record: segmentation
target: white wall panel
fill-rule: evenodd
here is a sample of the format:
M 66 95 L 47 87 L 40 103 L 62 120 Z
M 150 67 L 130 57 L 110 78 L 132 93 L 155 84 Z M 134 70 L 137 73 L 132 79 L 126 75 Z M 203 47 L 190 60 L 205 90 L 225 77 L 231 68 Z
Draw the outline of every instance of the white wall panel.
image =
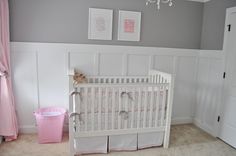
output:
M 11 52 L 12 72 L 12 76 L 13 86 L 16 104 L 17 114 L 19 121 L 20 128 L 25 128 L 32 129 L 35 125 L 33 113 L 37 107 L 38 105 L 38 101 L 37 78 L 36 51 L 13 51 Z
M 97 65 L 96 55 L 95 53 L 87 52 L 88 53 L 82 52 L 70 52 L 69 55 L 69 66 L 70 68 L 74 68 L 78 69 L 83 73 L 87 75 L 96 75 L 97 73 L 98 63 Z
M 123 66 L 126 65 L 123 63 L 124 59 L 124 55 L 119 53 L 110 54 L 106 53 L 102 53 L 101 55 L 100 53 L 99 66 L 100 64 L 99 73 L 101 75 L 106 75 L 113 76 L 122 75 L 124 67 L 125 68 L 127 68 Z
M 136 76 L 141 75 L 139 76 L 147 75 L 150 68 L 150 57 L 147 55 L 128 55 L 128 75 L 132 76 Z
M 196 100 L 197 103 L 195 109 L 195 117 L 199 119 L 200 118 L 201 118 L 203 111 L 203 106 L 204 106 L 203 102 L 207 94 L 207 88 L 206 86 L 208 82 L 209 65 L 208 59 L 206 58 L 201 58 L 199 59 L 198 70 L 198 82 Z
M 207 51 L 203 50 L 205 51 L 201 51 L 199 59 L 198 67 L 197 88 L 196 102 L 195 111 L 194 123 L 206 131 L 214 136 L 218 135 L 217 134 L 218 124 L 217 120 L 218 114 L 218 110 L 217 110 L 220 104 L 221 100 L 221 92 L 223 77 L 222 79 L 223 73 L 223 56 L 221 51 Z
M 176 68 L 176 75 L 175 88 L 174 97 L 173 114 L 173 118 L 187 120 L 191 120 L 193 113 L 192 115 L 193 109 L 192 111 L 195 101 L 195 76 L 195 72 L 196 58 L 194 57 L 180 57 L 179 56 L 178 61 Z
M 57 106 L 65 108 L 69 108 L 68 105 L 68 90 L 69 86 L 68 83 L 66 57 L 65 59 L 66 54 L 62 51 L 39 51 L 38 54 L 38 70 L 39 92 L 39 99 L 40 107 Z
M 174 64 L 174 58 L 173 56 L 157 55 L 159 56 L 154 56 L 154 69 L 160 70 L 164 72 L 171 73 L 173 73 L 174 69 L 173 70 Z

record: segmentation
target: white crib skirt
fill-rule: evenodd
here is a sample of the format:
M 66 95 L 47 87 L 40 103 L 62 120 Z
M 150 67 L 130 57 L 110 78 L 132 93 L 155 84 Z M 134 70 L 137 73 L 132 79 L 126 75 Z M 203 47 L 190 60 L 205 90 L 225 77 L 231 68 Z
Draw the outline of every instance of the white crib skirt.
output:
M 164 136 L 164 132 L 157 132 L 153 133 L 150 133 L 138 134 L 138 149 L 148 148 L 150 147 L 161 146 L 163 144 Z
M 132 134 L 128 135 L 121 135 L 113 136 L 109 136 L 109 151 L 128 151 L 137 150 L 137 134 Z
M 96 137 L 82 138 L 74 139 L 74 143 L 77 155 L 78 154 L 84 154 L 101 153 L 107 153 L 107 140 L 108 140 L 107 136 L 103 137 Z

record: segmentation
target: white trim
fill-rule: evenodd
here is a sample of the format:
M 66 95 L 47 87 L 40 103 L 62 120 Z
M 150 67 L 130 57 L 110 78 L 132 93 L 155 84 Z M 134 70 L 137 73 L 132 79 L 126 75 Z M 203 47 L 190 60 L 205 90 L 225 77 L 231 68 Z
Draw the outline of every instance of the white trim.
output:
M 85 44 L 76 44 L 56 43 L 49 43 L 29 42 L 11 42 L 11 50 L 14 51 L 21 52 L 25 52 L 23 51 L 19 51 L 19 49 L 26 49 L 24 50 L 31 49 L 37 49 L 37 52 L 46 51 L 46 50 L 57 51 L 58 53 L 63 52 L 62 48 L 69 52 L 78 52 L 78 48 L 81 52 L 91 53 L 95 53 L 95 51 L 101 53 L 110 53 L 108 54 L 117 53 L 118 50 L 119 51 L 124 54 L 142 54 L 149 55 L 151 54 L 156 55 L 164 55 L 168 56 L 169 55 L 174 56 L 172 55 L 179 56 L 190 56 L 197 57 L 198 55 L 199 49 L 187 49 L 175 48 L 155 47 L 135 46 L 114 45 L 105 45 Z M 111 48 L 116 49 L 116 51 L 111 51 Z M 128 50 L 126 49 L 129 48 Z
M 19 129 L 19 133 L 22 134 L 36 134 L 37 132 L 37 127 L 33 125 L 23 125 L 25 126 L 20 126 Z M 68 132 L 69 130 L 69 126 L 68 125 L 64 125 L 63 128 L 63 132 Z
M 24 134 L 37 133 L 36 126 L 30 125 L 23 125 L 25 126 L 20 126 L 19 128 L 19 132 L 20 134 Z
M 224 54 L 222 50 L 200 50 L 199 54 L 199 58 L 206 58 L 219 59 L 223 59 L 224 55 Z
M 193 119 L 193 124 L 207 133 L 213 136 L 213 137 L 217 137 L 215 132 L 211 130 L 209 129 L 211 128 L 209 128 L 205 125 L 200 122 L 199 120 L 195 119 Z
M 176 125 L 185 124 L 189 124 L 193 123 L 193 119 L 189 117 L 184 117 L 186 118 L 180 117 L 182 118 L 173 118 L 171 124 L 172 125 Z
M 20 126 L 19 129 L 20 134 L 36 134 L 37 132 L 36 126 L 32 125 L 23 125 L 25 126 Z M 193 119 L 188 117 L 184 118 L 173 118 L 171 122 L 171 125 L 178 125 L 185 124 L 189 124 L 193 123 Z M 68 132 L 69 131 L 69 127 L 68 124 L 65 124 L 63 130 L 64 128 L 64 132 Z M 199 127 L 201 127 L 200 125 Z

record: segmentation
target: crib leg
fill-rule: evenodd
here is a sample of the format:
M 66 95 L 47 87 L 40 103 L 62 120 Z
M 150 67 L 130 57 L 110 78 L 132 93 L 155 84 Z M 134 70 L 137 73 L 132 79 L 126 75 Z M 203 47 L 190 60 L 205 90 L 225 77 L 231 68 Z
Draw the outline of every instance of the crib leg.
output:
M 170 125 L 167 125 L 164 136 L 164 140 L 163 147 L 165 148 L 169 148 L 170 136 Z

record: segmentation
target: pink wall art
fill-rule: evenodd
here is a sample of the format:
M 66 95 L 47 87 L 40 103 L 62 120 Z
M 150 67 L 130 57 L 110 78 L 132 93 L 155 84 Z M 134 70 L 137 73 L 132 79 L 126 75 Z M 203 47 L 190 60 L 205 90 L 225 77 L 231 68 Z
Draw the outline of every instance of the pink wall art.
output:
M 118 40 L 125 41 L 140 41 L 140 37 L 141 23 L 141 12 L 124 11 L 120 10 L 119 13 L 119 17 L 118 34 Z

